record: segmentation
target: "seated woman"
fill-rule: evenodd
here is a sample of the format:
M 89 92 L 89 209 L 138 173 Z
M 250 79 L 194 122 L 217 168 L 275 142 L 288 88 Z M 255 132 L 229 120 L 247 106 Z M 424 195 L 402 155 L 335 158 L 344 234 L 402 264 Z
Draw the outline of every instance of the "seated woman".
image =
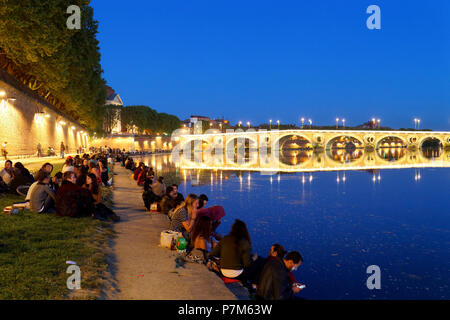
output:
M 209 255 L 209 257 L 214 257 L 219 258 L 219 262 L 217 263 L 211 260 L 208 264 L 208 268 L 215 271 L 228 278 L 236 278 L 241 281 L 245 279 L 245 269 L 249 268 L 252 264 L 251 253 L 251 243 L 248 231 L 246 225 L 243 221 L 236 219 L 231 229 L 231 232 L 222 239 L 213 249 Z
M 190 243 L 190 235 L 197 215 L 198 199 L 197 195 L 191 194 L 186 197 L 185 201 L 180 204 L 174 211 L 172 217 L 171 216 L 170 230 L 182 233 L 188 244 Z
M 37 185 L 33 189 L 30 196 L 30 208 L 32 212 L 39 213 L 50 212 L 54 212 L 55 196 L 54 192 L 50 188 L 48 185 L 50 181 L 50 174 L 43 170 L 39 170 L 37 177 Z
M 139 186 L 143 186 L 146 178 L 147 178 L 147 175 L 148 167 L 144 166 L 144 168 L 140 171 L 136 180 L 137 180 L 137 185 Z
M 97 178 L 95 174 L 91 173 L 86 176 L 86 184 L 85 186 L 90 192 L 94 201 L 94 218 L 102 220 L 109 219 L 115 222 L 120 221 L 120 217 L 115 214 L 114 212 L 102 203 L 102 198 L 101 189 L 97 183 Z
M 150 208 L 151 204 L 152 204 L 159 201 L 159 197 L 158 197 L 153 193 L 152 188 L 152 181 L 150 178 L 146 178 L 144 182 L 144 191 L 142 195 L 145 207 L 146 207 L 147 211 L 150 211 Z
M 104 186 L 108 186 L 109 174 L 109 168 L 108 168 L 106 160 L 102 159 L 102 160 L 98 162 L 100 174 L 100 176 L 102 183 Z
M 195 262 L 200 262 L 205 263 L 208 254 L 216 244 L 211 236 L 212 232 L 212 220 L 206 216 L 202 216 L 195 221 L 191 236 L 191 243 L 192 251 L 188 254 L 186 258 L 190 261 Z

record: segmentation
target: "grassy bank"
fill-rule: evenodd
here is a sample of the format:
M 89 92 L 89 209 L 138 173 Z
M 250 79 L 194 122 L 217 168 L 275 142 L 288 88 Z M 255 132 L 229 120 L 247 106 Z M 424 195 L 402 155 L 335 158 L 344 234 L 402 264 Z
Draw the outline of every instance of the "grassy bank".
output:
M 77 218 L 59 217 L 54 214 L 35 214 L 26 210 L 16 215 L 11 216 L 0 213 L 0 299 L 94 299 L 99 296 L 101 287 L 104 283 L 103 277 L 107 268 L 105 257 L 108 239 L 114 235 L 111 223 L 98 221 L 91 218 Z M 66 273 L 68 260 L 75 261 L 81 270 L 81 290 L 69 291 L 65 283 L 70 275 Z M 23 201 L 23 197 L 8 195 L 0 195 L 0 210 L 16 201 Z M 112 191 L 103 187 L 103 196 L 107 205 L 111 203 Z M 55 164 L 53 174 L 61 170 L 62 164 Z

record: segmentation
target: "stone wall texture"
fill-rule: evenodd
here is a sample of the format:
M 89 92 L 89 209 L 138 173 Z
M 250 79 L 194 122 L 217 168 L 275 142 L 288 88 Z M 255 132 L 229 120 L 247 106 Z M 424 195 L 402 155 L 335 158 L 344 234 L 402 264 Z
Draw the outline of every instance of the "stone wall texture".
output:
M 33 155 L 37 154 L 37 146 L 39 142 L 44 156 L 49 146 L 53 147 L 56 152 L 59 152 L 62 141 L 66 147 L 66 153 L 75 153 L 80 146 L 89 147 L 88 137 L 85 133 L 86 129 L 76 122 L 46 103 L 46 101 L 35 96 L 30 90 L 1 70 L 0 71 L 0 92 L 4 91 L 7 95 L 3 98 L 0 98 L 0 143 L 7 142 L 6 149 L 8 153 L 8 157 L 12 156 Z M 14 97 L 15 100 L 6 100 Z

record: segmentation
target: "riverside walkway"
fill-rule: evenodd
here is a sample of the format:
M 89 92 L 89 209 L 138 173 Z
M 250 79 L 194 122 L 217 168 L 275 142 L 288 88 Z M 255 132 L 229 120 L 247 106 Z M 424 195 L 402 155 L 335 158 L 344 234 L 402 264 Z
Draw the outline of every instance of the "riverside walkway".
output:
M 109 258 L 109 271 L 113 278 L 113 285 L 104 294 L 103 299 L 164 300 L 233 300 L 237 298 L 214 273 L 208 271 L 204 265 L 192 263 L 186 263 L 184 268 L 176 266 L 175 259 L 177 255 L 175 251 L 159 247 L 160 237 L 160 232 L 168 228 L 169 224 L 168 216 L 146 212 L 142 200 L 142 188 L 137 186 L 135 181 L 130 178 L 131 172 L 116 164 L 115 168 L 113 200 L 115 212 L 121 217 L 121 221 L 114 226 L 117 235 L 112 244 L 112 253 Z

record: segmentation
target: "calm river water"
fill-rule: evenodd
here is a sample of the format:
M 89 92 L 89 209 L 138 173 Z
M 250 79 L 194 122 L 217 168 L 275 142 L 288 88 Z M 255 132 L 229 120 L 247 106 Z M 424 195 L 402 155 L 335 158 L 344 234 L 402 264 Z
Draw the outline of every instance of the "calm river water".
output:
M 373 165 L 357 170 L 344 170 L 348 160 L 341 162 L 344 166 L 319 170 L 304 168 L 299 172 L 280 172 L 271 175 L 260 171 L 231 170 L 192 168 L 185 168 L 182 163 L 174 164 L 170 156 L 146 156 L 142 160 L 155 169 L 158 175 L 173 171 L 179 180 L 181 192 L 185 195 L 192 193 L 199 195 L 203 193 L 209 197 L 209 205 L 223 205 L 226 215 L 218 231 L 227 235 L 235 218 L 243 219 L 248 226 L 252 242 L 253 251 L 265 256 L 273 243 L 279 243 L 289 250 L 297 250 L 304 256 L 304 263 L 295 274 L 298 280 L 307 285 L 300 295 L 308 299 L 450 299 L 450 158 L 447 154 L 438 161 L 438 167 L 426 167 L 435 161 L 423 164 L 420 159 L 411 165 L 401 169 L 395 168 L 395 159 L 390 159 L 378 169 Z M 365 272 L 369 265 L 378 265 L 381 270 L 381 289 L 369 290 L 365 283 L 370 275 Z M 310 153 L 302 158 L 295 154 L 295 163 L 313 157 Z M 398 155 L 404 157 L 403 149 Z

